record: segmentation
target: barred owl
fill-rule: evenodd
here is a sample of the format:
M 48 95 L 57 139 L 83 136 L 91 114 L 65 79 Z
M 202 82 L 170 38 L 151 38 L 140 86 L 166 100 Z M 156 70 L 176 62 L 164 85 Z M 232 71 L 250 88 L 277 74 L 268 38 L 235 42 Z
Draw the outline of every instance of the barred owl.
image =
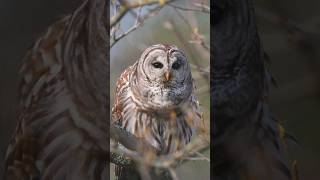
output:
M 114 123 L 136 136 L 143 139 L 156 148 L 162 153 L 170 153 L 178 150 L 184 147 L 189 141 L 202 116 L 197 99 L 194 94 L 194 86 L 190 68 L 185 54 L 175 46 L 162 44 L 158 44 L 150 47 L 145 50 L 137 61 L 123 72 L 117 82 L 115 103 L 112 112 Z
M 108 35 L 106 26 L 108 9 L 106 0 L 86 0 L 71 14 L 61 19 L 48 28 L 47 32 L 36 41 L 25 57 L 21 70 L 22 78 L 20 93 L 20 108 L 18 124 L 7 151 L 5 170 L 5 180 L 74 180 L 109 179 L 109 171 L 107 162 L 109 147 L 107 132 L 109 128 L 106 120 L 109 116 L 109 96 L 108 87 L 109 83 L 108 52 Z

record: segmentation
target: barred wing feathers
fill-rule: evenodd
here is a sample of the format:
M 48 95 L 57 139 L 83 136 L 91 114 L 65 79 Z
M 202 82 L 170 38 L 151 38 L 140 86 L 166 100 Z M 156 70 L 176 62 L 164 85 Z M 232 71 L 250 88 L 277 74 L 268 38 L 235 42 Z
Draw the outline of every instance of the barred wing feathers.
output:
M 85 59 L 75 58 L 76 54 L 66 55 L 71 52 L 77 52 L 74 47 L 85 46 L 86 40 L 82 37 L 92 37 L 93 34 L 77 34 L 80 32 L 86 32 L 86 22 L 91 22 L 94 15 L 88 11 L 99 10 L 94 7 L 95 3 L 100 3 L 105 1 L 94 0 L 96 1 L 85 1 L 75 12 L 72 16 L 67 16 L 54 24 L 47 30 L 46 34 L 39 38 L 27 54 L 21 69 L 23 79 L 21 84 L 19 120 L 15 132 L 8 148 L 6 158 L 5 175 L 6 179 L 11 180 L 21 179 L 26 180 L 33 180 L 37 179 L 46 180 L 81 179 L 85 180 L 92 179 L 109 179 L 108 172 L 106 165 L 108 148 L 106 131 L 108 123 L 97 120 L 96 112 L 84 107 L 81 103 L 87 102 L 75 95 L 75 90 L 70 86 L 75 86 L 78 80 L 75 80 L 74 84 L 70 84 L 70 68 L 73 68 L 72 77 L 76 71 L 79 78 L 84 74 L 91 72 L 86 72 L 79 68 L 79 64 L 85 68 L 95 61 L 101 61 L 101 59 L 86 59 L 91 57 L 80 56 Z M 77 89 L 86 97 L 85 90 Z M 72 61 L 73 67 L 69 67 L 69 64 L 65 61 Z M 90 81 L 99 82 L 96 78 Z M 93 24 L 88 27 L 94 29 Z M 108 101 L 107 97 L 102 101 Z M 90 33 L 97 33 L 91 30 Z

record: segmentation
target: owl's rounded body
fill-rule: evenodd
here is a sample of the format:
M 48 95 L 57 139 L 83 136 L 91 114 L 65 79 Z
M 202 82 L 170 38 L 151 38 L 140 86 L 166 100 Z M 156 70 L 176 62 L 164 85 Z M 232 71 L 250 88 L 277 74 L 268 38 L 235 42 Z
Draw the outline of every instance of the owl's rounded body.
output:
M 143 139 L 163 153 L 170 153 L 181 149 L 190 141 L 191 137 L 199 123 L 202 117 L 198 102 L 193 92 L 194 87 L 190 69 L 187 59 L 183 52 L 174 46 L 158 44 L 150 47 L 145 50 L 138 61 L 123 72 L 117 82 L 115 103 L 112 112 L 113 119 L 115 123 L 127 131 L 138 137 Z

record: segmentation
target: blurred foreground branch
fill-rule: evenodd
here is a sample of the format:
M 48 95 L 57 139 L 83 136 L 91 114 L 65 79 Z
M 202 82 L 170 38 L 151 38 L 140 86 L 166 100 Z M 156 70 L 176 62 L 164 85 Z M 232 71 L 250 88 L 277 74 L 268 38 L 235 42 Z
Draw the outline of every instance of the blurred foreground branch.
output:
M 110 124 L 110 136 L 113 141 L 112 141 L 110 149 L 110 154 L 111 162 L 122 167 L 135 165 L 138 169 L 143 179 L 146 177 L 153 177 L 150 179 L 171 179 L 175 180 L 179 178 L 175 175 L 175 168 L 183 163 L 191 160 L 194 161 L 205 161 L 209 162 L 210 160 L 205 156 L 201 153 L 209 149 L 210 145 L 209 130 L 207 125 L 203 124 L 199 127 L 198 132 L 199 135 L 188 144 L 183 149 L 170 154 L 162 154 L 156 149 L 141 139 L 138 138 L 128 132 L 113 124 Z M 171 175 L 165 174 L 167 173 Z
M 156 171 L 170 172 L 170 175 L 173 180 L 177 179 L 174 169 L 184 160 L 201 160 L 210 161 L 205 156 L 200 153 L 208 149 L 210 145 L 209 136 L 206 129 L 200 129 L 200 135 L 193 140 L 183 149 L 170 154 L 161 155 L 157 150 L 142 140 L 137 138 L 131 134 L 125 131 L 114 125 L 111 125 L 110 127 L 111 138 L 117 141 L 126 148 L 124 148 L 116 144 L 111 145 L 111 162 L 118 165 L 124 166 L 128 166 L 135 163 L 144 168 L 146 172 L 141 173 L 145 173 L 151 170 Z M 151 174 L 163 177 L 163 174 L 151 173 Z M 165 178 L 170 180 L 170 177 Z

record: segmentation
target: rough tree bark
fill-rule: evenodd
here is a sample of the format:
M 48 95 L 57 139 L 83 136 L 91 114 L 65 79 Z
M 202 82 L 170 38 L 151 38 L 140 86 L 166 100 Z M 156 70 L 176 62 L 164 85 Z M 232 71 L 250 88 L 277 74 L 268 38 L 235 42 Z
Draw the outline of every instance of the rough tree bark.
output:
M 212 27 L 213 33 L 211 41 L 212 52 L 211 87 L 211 104 L 214 117 L 214 129 L 212 129 L 213 156 L 214 168 L 213 176 L 215 180 L 237 180 L 244 179 L 249 180 L 253 179 L 264 180 L 284 180 L 291 179 L 291 174 L 284 156 L 285 143 L 284 140 L 285 135 L 281 123 L 274 119 L 268 107 L 267 100 L 268 88 L 271 77 L 264 65 L 264 52 L 261 45 L 257 31 L 253 7 L 251 0 L 213 0 L 213 23 Z

